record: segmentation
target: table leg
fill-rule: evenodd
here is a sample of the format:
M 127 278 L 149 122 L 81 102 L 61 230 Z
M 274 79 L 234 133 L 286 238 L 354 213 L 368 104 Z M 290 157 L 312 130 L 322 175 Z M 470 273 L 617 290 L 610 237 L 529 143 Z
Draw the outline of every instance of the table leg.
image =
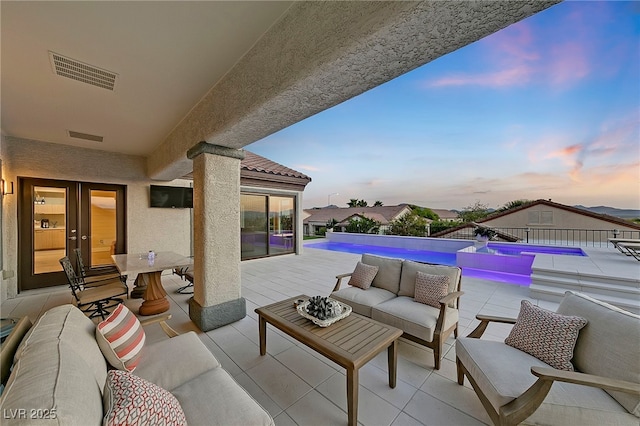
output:
M 358 369 L 351 369 L 347 368 L 347 399 L 348 421 L 348 426 L 357 426 L 358 397 L 359 379 L 358 373 L 359 375 Z
M 261 316 L 259 316 L 259 339 L 260 351 L 260 355 L 263 356 L 266 354 L 266 320 Z
M 139 312 L 140 315 L 153 315 L 168 311 L 171 306 L 166 298 L 166 292 L 162 286 L 161 277 L 162 271 L 158 271 L 156 272 L 146 273 L 148 282 L 146 290 L 143 297 L 144 301 L 140 307 Z
M 388 348 L 388 360 L 389 380 L 389 384 L 391 388 L 396 388 L 397 366 L 397 356 L 398 340 L 394 340 Z
M 143 298 L 148 285 L 148 281 L 147 274 L 138 274 L 134 282 L 134 287 L 131 292 L 130 297 L 136 299 Z

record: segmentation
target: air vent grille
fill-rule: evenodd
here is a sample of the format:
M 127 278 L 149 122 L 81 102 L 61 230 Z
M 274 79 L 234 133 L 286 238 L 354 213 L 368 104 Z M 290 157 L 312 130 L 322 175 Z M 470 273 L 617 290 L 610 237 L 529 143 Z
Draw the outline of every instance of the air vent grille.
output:
M 103 142 L 103 137 L 101 136 L 83 133 L 69 130 L 68 133 L 70 137 L 87 140 L 97 142 Z
M 109 90 L 114 91 L 117 74 L 109 71 L 68 58 L 53 52 L 49 52 L 51 61 L 55 74 Z

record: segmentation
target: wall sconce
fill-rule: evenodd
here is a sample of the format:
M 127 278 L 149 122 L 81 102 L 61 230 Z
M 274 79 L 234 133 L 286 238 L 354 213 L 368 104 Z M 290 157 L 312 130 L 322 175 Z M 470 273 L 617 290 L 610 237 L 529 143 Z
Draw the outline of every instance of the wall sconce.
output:
M 1 181 L 1 188 L 0 186 L 1 195 L 3 196 L 11 194 L 14 194 L 14 183 L 10 181 L 10 191 L 8 188 L 8 182 L 3 179 Z

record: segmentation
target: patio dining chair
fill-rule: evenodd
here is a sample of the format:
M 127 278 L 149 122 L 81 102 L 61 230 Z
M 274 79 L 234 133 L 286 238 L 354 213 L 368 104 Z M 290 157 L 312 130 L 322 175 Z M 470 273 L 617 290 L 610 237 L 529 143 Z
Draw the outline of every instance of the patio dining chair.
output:
M 128 292 L 128 288 L 122 285 L 120 280 L 114 280 L 110 283 L 92 287 L 87 287 L 84 282 L 84 279 L 76 274 L 71 262 L 67 256 L 59 260 L 67 277 L 77 307 L 85 313 L 91 319 L 98 317 L 104 319 L 109 315 L 110 311 L 127 298 Z
M 119 279 L 126 288 L 126 282 L 127 276 L 120 274 L 115 265 L 111 265 L 103 267 L 98 271 L 94 271 L 88 272 L 85 267 L 80 247 L 74 250 L 76 261 L 76 270 L 78 275 L 81 276 L 86 287 L 93 287 L 113 283 L 114 279 Z

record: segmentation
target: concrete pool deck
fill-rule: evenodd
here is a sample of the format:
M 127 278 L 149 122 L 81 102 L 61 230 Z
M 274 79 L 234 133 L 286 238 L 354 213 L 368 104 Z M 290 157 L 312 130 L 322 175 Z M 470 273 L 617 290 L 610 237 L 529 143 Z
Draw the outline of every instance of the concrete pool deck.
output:
M 581 292 L 640 315 L 640 262 L 629 256 L 624 255 L 614 248 L 581 248 L 588 256 L 536 255 L 533 263 L 530 290 L 530 297 L 559 302 L 565 291 L 570 290 Z

